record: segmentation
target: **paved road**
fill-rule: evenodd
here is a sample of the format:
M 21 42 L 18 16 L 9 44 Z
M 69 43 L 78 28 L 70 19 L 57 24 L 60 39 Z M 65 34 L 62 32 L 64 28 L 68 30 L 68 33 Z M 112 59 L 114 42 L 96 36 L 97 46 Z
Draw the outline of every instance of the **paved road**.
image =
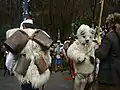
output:
M 45 86 L 45 90 L 72 90 L 72 86 L 73 84 L 72 80 L 66 80 L 67 78 L 65 77 L 69 77 L 68 72 L 66 71 L 64 72 L 60 73 L 62 72 L 53 73 L 51 76 L 49 81 L 48 82 Z M 20 90 L 20 87 L 17 79 L 15 78 L 17 77 L 6 75 L 4 78 L 3 74 L 3 70 L 0 70 L 0 90 Z

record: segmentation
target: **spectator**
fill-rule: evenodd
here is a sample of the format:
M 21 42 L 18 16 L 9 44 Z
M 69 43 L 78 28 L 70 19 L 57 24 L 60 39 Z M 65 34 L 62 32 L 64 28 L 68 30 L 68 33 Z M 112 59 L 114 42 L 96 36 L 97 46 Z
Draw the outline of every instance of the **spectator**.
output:
M 100 62 L 98 76 L 98 90 L 120 90 L 118 89 L 120 88 L 116 87 L 120 85 L 120 67 L 119 69 L 120 63 L 120 14 L 117 13 L 113 14 L 108 15 L 107 20 L 106 18 L 107 29 L 108 27 L 108 32 L 103 39 L 100 46 L 99 47 L 96 51 L 95 56 L 100 59 Z

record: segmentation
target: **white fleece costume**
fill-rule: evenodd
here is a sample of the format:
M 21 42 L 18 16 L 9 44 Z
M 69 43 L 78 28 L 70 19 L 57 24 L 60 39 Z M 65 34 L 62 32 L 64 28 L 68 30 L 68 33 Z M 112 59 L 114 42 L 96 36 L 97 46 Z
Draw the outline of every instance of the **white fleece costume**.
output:
M 16 72 L 14 70 L 17 64 L 17 61 L 16 61 L 14 66 L 13 71 L 15 75 L 22 84 L 31 82 L 32 86 L 35 88 L 41 88 L 42 85 L 46 83 L 49 79 L 50 75 L 50 72 L 48 68 L 44 73 L 40 74 L 39 73 L 37 67 L 34 63 L 35 60 L 39 58 L 39 56 L 43 55 L 41 56 L 43 57 L 45 61 L 48 66 L 51 64 L 51 59 L 49 50 L 44 51 L 43 52 L 42 47 L 32 40 L 29 40 L 24 48 L 21 53 L 21 54 L 25 54 L 26 61 L 27 60 L 31 60 L 31 62 L 27 71 L 26 75 L 24 77 Z M 18 30 L 19 30 L 19 28 L 15 28 L 15 29 L 8 30 L 6 33 L 6 37 L 8 38 L 9 37 Z M 25 31 L 29 36 L 33 36 L 31 35 L 37 30 L 35 29 L 23 29 L 23 31 Z M 20 56 L 17 58 L 21 58 Z
M 93 41 L 92 41 L 94 37 L 95 31 L 87 25 L 84 25 L 84 24 L 80 26 L 77 32 L 77 35 L 78 39 L 68 48 L 67 53 L 68 57 L 72 59 L 73 61 L 75 72 L 76 73 L 74 85 L 74 90 L 84 90 L 85 86 L 87 82 L 92 82 L 93 80 L 92 74 L 94 69 L 94 67 L 91 63 L 90 60 L 90 56 L 94 57 L 94 45 Z

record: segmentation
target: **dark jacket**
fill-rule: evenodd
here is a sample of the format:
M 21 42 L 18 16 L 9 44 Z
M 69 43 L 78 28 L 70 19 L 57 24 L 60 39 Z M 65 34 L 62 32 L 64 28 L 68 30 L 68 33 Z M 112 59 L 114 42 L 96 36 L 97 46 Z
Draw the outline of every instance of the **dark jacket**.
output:
M 95 55 L 96 57 L 100 59 L 100 63 L 98 77 L 98 81 L 99 83 L 112 84 L 116 84 L 120 85 L 120 43 L 118 38 L 115 32 L 116 31 L 111 31 L 107 33 L 105 37 L 104 37 L 100 46 L 99 49 L 96 50 Z

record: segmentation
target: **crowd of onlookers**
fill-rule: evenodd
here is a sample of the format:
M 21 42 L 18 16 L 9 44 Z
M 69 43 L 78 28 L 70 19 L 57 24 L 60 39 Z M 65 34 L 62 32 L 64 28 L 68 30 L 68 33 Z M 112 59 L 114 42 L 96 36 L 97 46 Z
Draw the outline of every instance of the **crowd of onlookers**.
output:
M 58 40 L 55 42 L 53 44 L 50 48 L 50 54 L 52 58 L 52 69 L 53 71 L 53 67 L 55 72 L 60 71 L 62 72 L 64 69 L 64 68 L 68 68 L 68 61 L 69 61 L 66 52 L 67 54 L 67 50 L 70 45 L 74 40 L 70 37 L 68 37 L 70 38 L 62 43 L 60 40 Z

